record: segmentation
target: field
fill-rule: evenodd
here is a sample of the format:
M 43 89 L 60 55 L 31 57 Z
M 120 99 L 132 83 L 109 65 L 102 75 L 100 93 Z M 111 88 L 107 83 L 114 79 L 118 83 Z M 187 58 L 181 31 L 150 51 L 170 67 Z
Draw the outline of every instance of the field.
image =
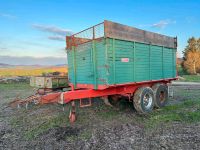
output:
M 188 82 L 200 82 L 200 75 L 182 75 L 181 77 L 185 78 L 183 80 L 183 81 Z
M 9 107 L 8 103 L 14 99 L 19 92 L 21 97 L 25 97 L 31 94 L 34 90 L 26 83 L 13 83 L 11 84 L 0 84 L 0 135 L 0 148 L 3 149 L 83 149 L 144 149 L 198 149 L 200 146 L 200 99 L 199 86 L 171 86 L 174 90 L 174 97 L 170 99 L 168 106 L 162 109 L 155 109 L 153 113 L 143 116 L 137 114 L 133 107 L 132 103 L 125 101 L 121 101 L 120 106 L 116 108 L 106 106 L 102 101 L 94 98 L 92 107 L 81 108 L 77 107 L 78 119 L 74 124 L 70 124 L 68 120 L 69 107 L 67 106 L 55 104 L 43 105 L 30 105 L 26 110 L 24 106 L 19 109 Z M 63 112 L 63 107 L 65 108 Z
M 36 66 L 18 66 L 16 67 L 4 68 L 0 68 L 0 77 L 17 76 L 36 76 L 41 75 L 45 73 L 59 72 L 63 73 L 67 73 L 67 66 L 58 66 L 46 67 L 42 66 L 44 67 L 38 66 L 40 67 Z
M 184 70 L 179 64 L 177 67 L 178 75 L 182 77 L 180 80 L 180 81 L 189 82 L 200 82 L 200 75 L 190 75 L 186 72 Z

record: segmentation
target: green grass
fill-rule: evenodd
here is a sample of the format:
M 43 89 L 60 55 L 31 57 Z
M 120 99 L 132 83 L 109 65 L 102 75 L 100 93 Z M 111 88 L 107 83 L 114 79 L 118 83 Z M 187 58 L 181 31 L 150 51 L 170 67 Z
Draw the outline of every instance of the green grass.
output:
M 177 67 L 178 75 L 184 78 L 185 79 L 181 81 L 192 82 L 200 82 L 200 75 L 189 75 L 179 64 Z
M 200 75 L 183 75 L 182 77 L 185 79 L 182 81 L 193 82 L 200 82 Z
M 33 87 L 30 87 L 29 83 L 22 82 L 20 83 L 7 83 L 9 84 L 0 83 L 0 96 L 1 98 L 0 105 L 6 104 L 7 102 L 7 104 L 12 101 L 18 96 L 21 98 L 24 98 L 33 94 L 34 90 L 33 91 Z
M 188 75 L 188 73 L 186 72 L 187 71 L 183 69 L 181 65 L 178 65 L 177 67 L 178 75 L 180 76 L 184 75 Z
M 177 122 L 188 123 L 193 123 L 200 122 L 200 100 L 188 100 L 190 101 L 186 101 L 180 104 L 173 105 L 167 106 L 157 111 L 154 111 L 145 122 L 146 127 L 155 127 L 161 124 L 169 123 L 179 121 Z
M 38 124 L 32 128 L 33 129 L 27 131 L 24 133 L 24 137 L 27 139 L 32 139 L 36 137 L 40 134 L 52 128 L 63 126 L 69 125 L 68 118 L 67 114 L 65 113 L 60 113 L 60 114 L 54 117 L 51 117 L 47 119 L 42 118 L 45 120 L 42 124 Z
M 170 105 L 163 108 L 154 110 L 151 114 L 145 116 L 141 115 L 137 115 L 133 112 L 132 116 L 125 113 L 126 109 L 121 110 L 103 105 L 93 108 L 95 107 L 86 108 L 79 110 L 78 120 L 72 126 L 80 128 L 80 132 L 78 136 L 66 136 L 66 139 L 70 141 L 76 140 L 77 138 L 84 139 L 90 139 L 92 135 L 92 131 L 95 129 L 92 127 L 92 123 L 98 125 L 98 128 L 103 124 L 107 126 L 113 126 L 116 122 L 117 124 L 132 123 L 136 123 L 143 126 L 147 131 L 156 129 L 158 126 L 170 124 L 174 122 L 189 123 L 195 123 L 200 122 L 200 100 L 188 100 L 174 105 Z M 25 139 L 31 140 L 37 137 L 41 134 L 53 128 L 58 127 L 70 126 L 68 118 L 68 112 L 59 112 L 47 115 L 46 113 L 43 113 L 38 116 L 38 115 L 29 116 L 25 115 L 27 113 L 27 110 L 21 110 L 21 115 L 13 117 L 11 120 L 11 125 L 16 128 L 20 126 L 29 126 L 23 133 Z M 37 122 L 36 124 L 33 122 Z
M 156 109 L 150 114 L 145 116 L 141 115 L 138 115 L 133 111 L 132 104 L 126 107 L 127 103 L 123 103 L 120 110 L 118 109 L 106 106 L 101 103 L 97 103 L 97 104 L 87 108 L 77 108 L 77 120 L 73 126 L 80 128 L 79 138 L 84 139 L 89 139 L 96 128 L 100 129 L 105 127 L 111 127 L 115 125 L 119 125 L 127 123 L 132 123 L 140 125 L 148 129 L 152 130 L 156 129 L 155 127 L 165 124 L 170 124 L 174 122 L 189 123 L 193 123 L 200 122 L 200 99 L 194 100 L 193 97 L 197 97 L 195 99 L 199 97 L 199 90 L 194 90 L 190 91 L 177 89 L 176 94 L 181 96 L 187 99 L 193 99 L 193 100 L 181 101 L 177 101 L 180 103 L 167 106 L 161 109 Z M 43 133 L 53 128 L 57 127 L 70 126 L 68 118 L 68 109 L 64 112 L 62 112 L 62 108 L 58 105 L 45 105 L 41 106 L 32 106 L 29 110 L 21 109 L 16 111 L 16 115 L 10 118 L 13 128 L 18 129 L 19 127 L 23 127 L 23 135 L 25 139 L 33 139 Z M 33 89 L 26 83 L 22 83 L 18 84 L 15 83 L 11 84 L 0 84 L 0 94 L 3 94 L 2 98 L 8 98 L 11 94 L 15 95 L 19 92 L 23 92 L 24 95 L 31 91 Z M 73 140 L 78 137 L 69 136 L 65 138 L 69 140 Z M 5 94 L 4 93 L 9 93 Z
M 17 83 L 11 83 L 7 84 L 3 83 L 0 83 L 0 90 L 3 91 L 7 91 L 8 92 L 14 90 L 28 90 L 33 88 L 31 87 L 30 87 L 29 83 L 24 82 L 21 82 Z

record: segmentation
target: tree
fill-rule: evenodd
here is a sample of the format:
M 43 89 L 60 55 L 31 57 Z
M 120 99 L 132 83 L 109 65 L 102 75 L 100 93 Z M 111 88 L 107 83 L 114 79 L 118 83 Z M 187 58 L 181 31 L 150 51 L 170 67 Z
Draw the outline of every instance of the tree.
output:
M 188 44 L 183 52 L 184 56 L 183 66 L 186 71 L 191 74 L 197 74 L 197 70 L 200 70 L 200 38 L 198 39 L 196 39 L 193 37 L 188 40 Z

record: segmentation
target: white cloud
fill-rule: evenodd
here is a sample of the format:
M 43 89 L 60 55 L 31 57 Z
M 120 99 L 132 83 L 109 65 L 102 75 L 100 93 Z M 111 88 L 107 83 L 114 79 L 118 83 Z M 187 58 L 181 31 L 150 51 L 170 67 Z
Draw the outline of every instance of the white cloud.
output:
M 66 35 L 64 36 L 68 35 L 72 35 L 74 33 L 70 30 L 66 29 L 64 29 L 54 26 L 37 24 L 32 24 L 32 26 L 33 28 L 41 31 L 46 32 L 52 33 L 60 35 Z
M 6 18 L 9 19 L 16 19 L 17 17 L 13 15 L 4 13 L 0 13 L 0 17 Z
M 48 39 L 52 40 L 65 41 L 65 36 L 62 36 L 58 35 L 56 36 L 49 36 Z
M 152 24 L 140 25 L 138 26 L 143 27 L 150 27 L 162 29 L 166 27 L 171 24 L 176 24 L 176 21 L 174 20 L 167 19 L 165 20 L 161 20 L 158 22 Z
M 158 22 L 151 25 L 151 27 L 160 28 L 164 28 L 170 24 L 175 24 L 176 22 L 177 21 L 173 21 L 169 19 L 165 20 L 162 20 Z

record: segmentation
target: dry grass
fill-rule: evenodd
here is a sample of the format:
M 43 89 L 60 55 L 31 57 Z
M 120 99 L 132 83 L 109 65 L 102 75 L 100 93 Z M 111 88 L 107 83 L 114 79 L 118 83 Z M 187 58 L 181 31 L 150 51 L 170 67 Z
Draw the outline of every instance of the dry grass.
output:
M 28 67 L 20 66 L 22 67 L 18 66 L 20 67 L 4 68 L 0 68 L 0 77 L 15 76 L 32 76 L 43 75 L 41 74 L 45 73 L 58 72 L 56 71 L 63 73 L 67 73 L 68 70 L 66 66 L 50 67 Z

